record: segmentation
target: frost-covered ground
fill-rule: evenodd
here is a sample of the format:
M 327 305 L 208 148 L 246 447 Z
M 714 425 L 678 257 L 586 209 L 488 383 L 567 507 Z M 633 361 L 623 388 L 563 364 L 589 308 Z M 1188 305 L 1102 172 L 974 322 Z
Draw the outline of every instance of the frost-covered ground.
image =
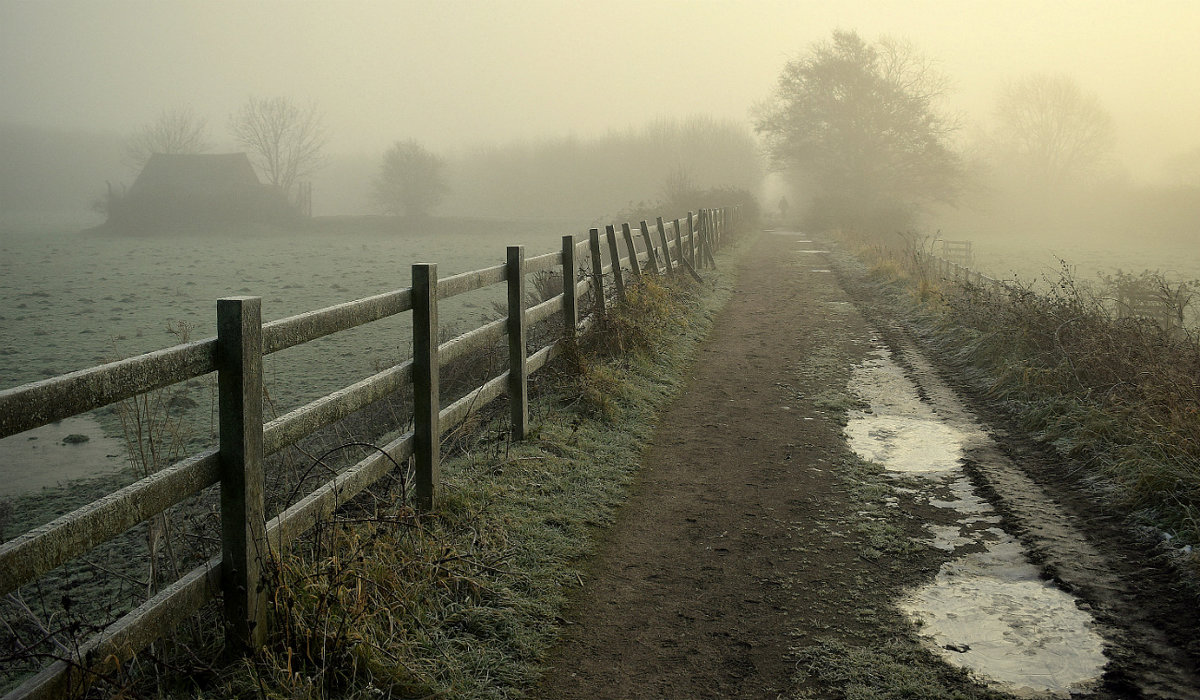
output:
M 499 222 L 494 231 L 465 233 L 448 232 L 387 234 L 349 220 L 294 234 L 230 231 L 213 235 L 126 237 L 80 232 L 76 229 L 27 226 L 0 230 L 0 388 L 7 388 L 179 343 L 167 324 L 187 324 L 193 340 L 215 335 L 215 299 L 232 295 L 261 296 L 267 321 L 406 286 L 413 262 L 437 262 L 442 276 L 502 263 L 506 244 L 525 244 L 529 256 L 558 249 L 561 235 L 587 233 L 548 223 Z M 410 335 L 406 314 L 271 355 L 265 361 L 265 379 L 273 410 L 281 413 L 373 373 L 379 365 L 409 355 Z M 116 418 L 101 412 L 90 424 L 47 426 L 42 435 L 19 435 L 0 441 L 0 498 L 89 473 L 89 461 L 99 453 L 98 471 L 119 468 L 124 460 L 110 457 L 112 444 L 98 445 L 104 435 L 120 437 Z M 475 325 L 503 295 L 498 288 L 445 301 L 441 311 L 443 325 Z M 195 442 L 203 441 L 211 425 L 212 382 L 197 381 L 187 395 Z M 61 443 L 68 434 L 90 434 L 93 449 Z M 23 473 L 20 483 L 10 477 Z M 88 451 L 88 461 L 77 459 Z

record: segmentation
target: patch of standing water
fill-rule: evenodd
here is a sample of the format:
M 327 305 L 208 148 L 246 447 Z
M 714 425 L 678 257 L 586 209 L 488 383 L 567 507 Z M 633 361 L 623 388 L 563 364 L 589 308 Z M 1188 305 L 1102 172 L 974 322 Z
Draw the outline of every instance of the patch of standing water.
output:
M 125 446 L 121 441 L 107 436 L 95 419 L 87 414 L 67 418 L 59 422 L 0 439 L 0 461 L 3 465 L 3 485 L 0 489 L 0 497 L 14 496 L 36 491 L 44 487 L 119 470 L 125 466 Z
M 886 349 L 854 369 L 849 388 L 871 408 L 850 412 L 846 433 L 851 448 L 861 457 L 899 474 L 922 477 L 928 485 L 919 494 L 930 505 L 962 514 L 953 525 L 929 525 L 932 547 L 952 552 L 968 546 L 976 550 L 943 564 L 933 583 L 911 592 L 898 606 L 919 627 L 923 637 L 947 662 L 969 669 L 993 686 L 1019 695 L 1066 697 L 1099 679 L 1104 668 L 1103 642 L 1090 615 L 1076 606 L 1074 598 L 1040 578 L 1038 570 L 1029 561 L 1020 543 L 996 525 L 1000 521 L 987 502 L 978 496 L 960 468 L 964 448 L 975 440 L 988 439 L 976 425 L 951 424 L 919 397 L 917 388 L 891 359 Z
M 851 381 L 851 390 L 870 407 L 869 411 L 851 411 L 846 433 L 851 448 L 864 459 L 886 466 L 891 471 L 911 473 L 946 473 L 958 469 L 964 443 L 972 435 L 940 419 L 929 405 L 920 400 L 915 387 L 885 351 L 876 351 L 877 357 L 868 360 L 854 370 Z

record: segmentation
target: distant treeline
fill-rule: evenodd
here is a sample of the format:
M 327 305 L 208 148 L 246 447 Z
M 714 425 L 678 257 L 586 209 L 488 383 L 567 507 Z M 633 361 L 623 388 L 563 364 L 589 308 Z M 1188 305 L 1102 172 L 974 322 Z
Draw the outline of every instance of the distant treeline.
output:
M 0 123 L 0 213 L 27 212 L 87 212 L 106 190 L 106 179 L 116 185 L 133 180 L 121 164 L 122 140 L 120 135 L 77 131 L 63 131 L 35 126 L 6 123 Z
M 643 127 L 611 132 L 595 138 L 562 138 L 475 148 L 450 159 L 447 174 L 450 192 L 440 211 L 470 216 L 562 218 L 602 217 L 660 202 L 667 203 L 681 191 L 701 191 L 719 187 L 757 192 L 764 173 L 756 141 L 745 123 L 695 116 L 686 120 L 657 120 Z
M 983 183 L 955 209 L 946 209 L 933 213 L 932 223 L 950 237 L 983 238 L 994 236 L 1037 239 L 1045 243 L 1067 243 L 1073 240 L 1087 240 L 1093 243 L 1137 242 L 1146 243 L 1194 243 L 1200 235 L 1200 186 L 1184 184 L 1144 184 L 1123 180 L 1114 180 L 1054 188 L 1040 188 L 994 179 Z
M 434 215 L 522 219 L 531 218 L 598 219 L 680 198 L 679 192 L 701 192 L 717 188 L 756 192 L 764 175 L 757 144 L 747 124 L 701 116 L 679 120 L 661 119 L 642 126 L 591 137 L 563 137 L 466 148 L 458 152 L 444 153 L 449 194 Z M 28 125 L 0 124 L 0 211 L 6 213 L 87 212 L 105 195 L 107 181 L 119 190 L 131 184 L 137 175 L 120 162 L 124 141 L 120 135 L 61 131 Z M 329 154 L 324 168 L 314 175 L 314 214 L 375 214 L 368 200 L 372 179 L 377 175 L 383 153 L 352 156 Z

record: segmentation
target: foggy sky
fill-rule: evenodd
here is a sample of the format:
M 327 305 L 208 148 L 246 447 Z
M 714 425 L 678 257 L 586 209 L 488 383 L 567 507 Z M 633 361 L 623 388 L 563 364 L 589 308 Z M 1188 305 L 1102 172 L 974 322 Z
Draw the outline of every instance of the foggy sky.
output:
M 956 85 L 948 106 L 962 113 L 966 127 L 988 120 L 999 85 L 1033 71 L 1066 73 L 1099 97 L 1116 119 L 1119 157 L 1138 179 L 1158 176 L 1163 159 L 1200 144 L 1200 1 L 1079 1 L 781 1 L 555 0 L 388 2 L 80 2 L 0 0 L 0 121 L 127 134 L 165 109 L 188 103 L 208 121 L 217 148 L 232 148 L 226 129 L 228 116 L 248 97 L 282 95 L 319 104 L 331 133 L 330 152 L 376 154 L 397 139 L 413 138 L 443 152 L 480 143 L 573 135 L 586 137 L 664 117 L 704 114 L 746 120 L 752 105 L 769 94 L 783 64 L 838 28 L 856 30 L 868 41 L 887 33 L 907 40 L 938 62 Z

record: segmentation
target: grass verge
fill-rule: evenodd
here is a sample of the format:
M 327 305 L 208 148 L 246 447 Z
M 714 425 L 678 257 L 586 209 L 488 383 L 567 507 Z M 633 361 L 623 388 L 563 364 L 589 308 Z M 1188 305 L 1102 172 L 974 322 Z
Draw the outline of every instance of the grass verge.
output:
M 656 411 L 676 392 L 697 348 L 733 289 L 729 275 L 711 271 L 703 286 L 652 279 L 631 289 L 628 302 L 602 321 L 589 341 L 540 378 L 530 407 L 532 434 L 522 443 L 508 441 L 500 409 L 467 438 L 457 437 L 458 453 L 442 461 L 443 494 L 435 514 L 417 515 L 385 493 L 346 509 L 278 563 L 271 579 L 272 635 L 264 654 L 209 671 L 199 685 L 177 690 L 201 697 L 253 696 L 266 698 L 391 697 L 499 698 L 521 695 L 540 676 L 542 660 L 560 625 L 559 613 L 571 589 L 582 584 L 585 564 L 599 530 L 611 523 L 654 428 Z

